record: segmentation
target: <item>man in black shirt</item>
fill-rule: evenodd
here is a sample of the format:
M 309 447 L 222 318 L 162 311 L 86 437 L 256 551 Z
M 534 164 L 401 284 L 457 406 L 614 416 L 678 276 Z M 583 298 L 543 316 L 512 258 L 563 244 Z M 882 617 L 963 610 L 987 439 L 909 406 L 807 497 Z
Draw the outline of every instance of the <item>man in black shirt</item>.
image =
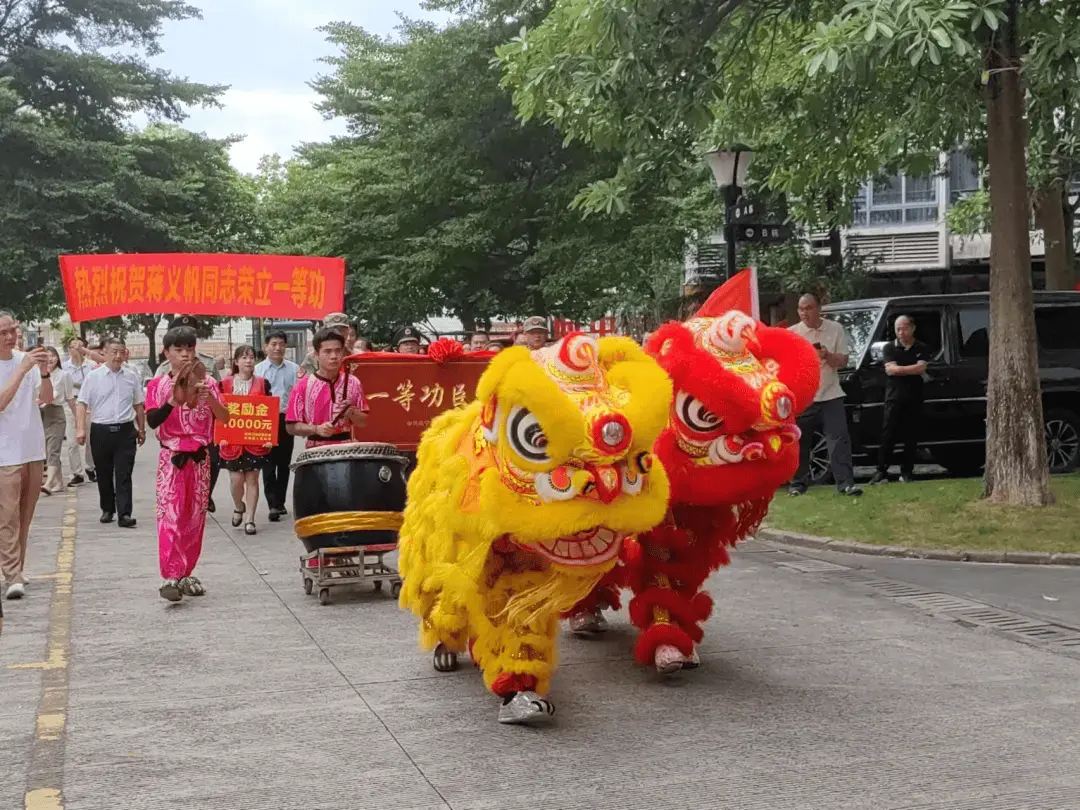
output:
M 912 481 L 918 438 L 918 431 L 922 408 L 924 375 L 931 355 L 927 345 L 914 339 L 915 329 L 913 320 L 909 316 L 901 315 L 894 321 L 895 340 L 885 346 L 884 357 L 887 378 L 884 405 L 884 423 L 877 470 L 871 481 L 872 484 L 889 482 L 887 474 L 895 444 L 899 441 L 904 444 L 904 454 L 901 466 L 901 483 Z

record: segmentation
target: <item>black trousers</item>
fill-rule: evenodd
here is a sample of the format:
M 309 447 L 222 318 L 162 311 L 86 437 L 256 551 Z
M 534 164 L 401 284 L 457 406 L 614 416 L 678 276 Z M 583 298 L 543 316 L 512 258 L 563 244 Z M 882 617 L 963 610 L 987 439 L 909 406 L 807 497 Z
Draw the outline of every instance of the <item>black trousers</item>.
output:
M 915 398 L 893 398 L 885 400 L 884 407 L 882 442 L 880 446 L 877 470 L 883 474 L 887 472 L 892 461 L 894 448 L 897 443 L 903 444 L 904 450 L 900 467 L 901 474 L 909 475 L 913 473 L 916 457 L 922 408 L 922 400 Z
M 212 499 L 214 490 L 221 470 L 221 463 L 219 447 L 215 444 L 211 444 L 208 448 L 208 452 L 210 460 L 211 475 L 210 486 L 210 498 Z
M 101 511 L 129 517 L 133 513 L 132 475 L 137 449 L 137 432 L 134 422 L 111 424 L 92 424 L 89 438 L 91 452 L 97 474 L 97 482 Z
M 290 474 L 290 466 L 293 453 L 295 437 L 286 432 L 285 414 L 279 414 L 278 444 L 269 452 L 269 459 L 263 470 L 263 478 L 265 495 L 269 509 L 286 510 L 286 498 Z

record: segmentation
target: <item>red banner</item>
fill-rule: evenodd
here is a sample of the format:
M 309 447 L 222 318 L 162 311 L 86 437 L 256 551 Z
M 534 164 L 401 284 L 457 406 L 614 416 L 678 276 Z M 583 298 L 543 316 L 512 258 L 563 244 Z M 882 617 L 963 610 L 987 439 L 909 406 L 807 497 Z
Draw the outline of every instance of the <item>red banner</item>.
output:
M 248 396 L 223 394 L 222 399 L 231 415 L 227 423 L 215 422 L 214 440 L 217 445 L 224 441 L 234 445 L 245 445 L 262 446 L 268 444 L 277 445 L 279 439 L 278 435 L 279 421 L 278 417 L 280 404 L 277 397 L 252 395 Z
M 120 315 L 166 313 L 236 317 L 270 317 L 278 319 L 320 319 L 329 313 L 344 309 L 344 259 L 335 258 L 234 254 L 151 254 L 64 255 L 59 260 L 70 320 L 78 322 Z
M 468 355 L 439 364 L 426 355 L 408 355 L 389 353 L 364 353 L 346 359 L 347 369 L 361 380 L 370 409 L 365 427 L 351 430 L 356 441 L 390 443 L 403 450 L 416 450 L 422 434 L 435 416 L 448 409 L 464 407 L 474 399 L 477 382 L 487 365 L 491 355 Z

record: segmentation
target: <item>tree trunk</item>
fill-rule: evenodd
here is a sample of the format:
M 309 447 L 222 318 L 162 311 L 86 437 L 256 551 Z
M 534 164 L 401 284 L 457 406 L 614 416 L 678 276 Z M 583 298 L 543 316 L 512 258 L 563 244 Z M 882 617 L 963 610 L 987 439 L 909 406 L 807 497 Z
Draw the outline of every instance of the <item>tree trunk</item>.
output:
M 1004 8 L 1007 18 L 985 51 L 985 67 L 991 76 L 986 89 L 992 247 L 990 262 L 990 336 L 985 495 L 991 502 L 1040 507 L 1051 502 L 1036 348 L 1034 309 L 1028 229 L 1024 110 L 1024 97 L 1020 81 L 1017 36 L 1019 0 L 1007 0 Z
M 1042 229 L 1045 249 L 1045 289 L 1050 290 L 1073 290 L 1075 282 L 1069 247 L 1071 239 L 1071 228 L 1067 227 L 1065 214 L 1066 206 L 1064 181 L 1056 179 L 1044 187 L 1035 191 L 1034 198 L 1038 226 Z

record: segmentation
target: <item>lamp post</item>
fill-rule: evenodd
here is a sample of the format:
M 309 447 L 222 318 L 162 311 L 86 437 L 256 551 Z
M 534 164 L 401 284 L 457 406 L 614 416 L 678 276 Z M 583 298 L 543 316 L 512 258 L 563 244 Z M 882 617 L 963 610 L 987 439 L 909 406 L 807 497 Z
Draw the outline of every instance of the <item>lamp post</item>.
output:
M 726 270 L 726 278 L 730 279 L 736 272 L 736 233 L 733 212 L 736 202 L 741 194 L 748 167 L 753 157 L 753 152 L 745 147 L 734 146 L 719 150 L 713 150 L 705 154 L 706 160 L 712 171 L 716 185 L 722 191 L 725 207 L 725 220 L 724 235 L 727 255 Z

